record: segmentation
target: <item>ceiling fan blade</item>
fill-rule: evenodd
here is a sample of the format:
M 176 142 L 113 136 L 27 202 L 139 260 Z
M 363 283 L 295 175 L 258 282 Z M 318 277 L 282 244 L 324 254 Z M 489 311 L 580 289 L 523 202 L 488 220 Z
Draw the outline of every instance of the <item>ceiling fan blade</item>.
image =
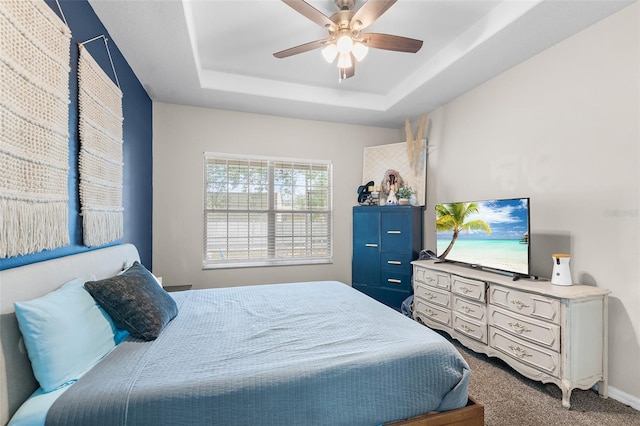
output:
M 290 48 L 273 54 L 277 58 L 284 58 L 319 48 L 324 46 L 330 40 L 326 39 L 318 40 L 307 43 Z
M 374 33 L 367 33 L 362 36 L 364 44 L 369 47 L 380 49 L 412 53 L 418 52 L 422 46 L 423 41 L 415 39 L 393 35 Z
M 335 24 L 325 15 L 306 2 L 301 0 L 281 0 L 286 4 L 310 20 L 323 27 L 327 28 Z
M 351 20 L 352 28 L 357 21 L 361 23 L 354 27 L 360 30 L 370 25 L 391 7 L 398 0 L 369 0 L 362 5 L 355 13 Z

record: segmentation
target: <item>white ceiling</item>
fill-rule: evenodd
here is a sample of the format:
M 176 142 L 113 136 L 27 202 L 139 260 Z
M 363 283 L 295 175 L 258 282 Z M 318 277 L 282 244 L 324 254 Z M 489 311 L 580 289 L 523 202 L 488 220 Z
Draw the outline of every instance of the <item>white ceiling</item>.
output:
M 319 120 L 396 128 L 401 128 L 406 117 L 414 120 L 517 64 L 619 10 L 636 0 L 551 0 L 537 1 L 515 0 L 400 0 L 364 31 L 393 34 L 423 40 L 423 48 L 415 54 L 372 49 L 364 60 L 357 65 L 355 77 L 339 82 L 336 65 L 325 62 L 319 49 L 282 59 L 275 59 L 273 53 L 307 42 L 327 38 L 326 30 L 309 20 L 279 0 L 230 1 L 210 0 L 88 0 L 153 101 Z M 337 10 L 333 0 L 313 0 L 308 2 L 328 16 Z M 357 0 L 356 9 L 364 3 Z

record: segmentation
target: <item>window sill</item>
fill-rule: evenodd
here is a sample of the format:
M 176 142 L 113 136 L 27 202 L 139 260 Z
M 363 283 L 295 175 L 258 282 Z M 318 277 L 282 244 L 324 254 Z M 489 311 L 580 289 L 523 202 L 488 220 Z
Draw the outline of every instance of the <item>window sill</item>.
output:
M 289 266 L 315 265 L 322 264 L 331 264 L 333 263 L 332 259 L 299 259 L 297 260 L 278 260 L 266 261 L 264 260 L 247 262 L 249 261 L 225 262 L 203 262 L 202 268 L 203 270 L 216 269 L 246 268 L 255 267 Z

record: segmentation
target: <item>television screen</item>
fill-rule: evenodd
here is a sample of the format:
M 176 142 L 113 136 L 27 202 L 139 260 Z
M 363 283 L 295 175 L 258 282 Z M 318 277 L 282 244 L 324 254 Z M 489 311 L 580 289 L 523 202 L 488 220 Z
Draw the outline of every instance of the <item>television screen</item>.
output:
M 529 275 L 530 248 L 529 243 L 529 223 L 530 215 L 528 198 L 517 198 L 482 201 L 436 204 L 436 224 L 437 256 L 442 260 L 465 263 L 473 266 L 524 275 Z

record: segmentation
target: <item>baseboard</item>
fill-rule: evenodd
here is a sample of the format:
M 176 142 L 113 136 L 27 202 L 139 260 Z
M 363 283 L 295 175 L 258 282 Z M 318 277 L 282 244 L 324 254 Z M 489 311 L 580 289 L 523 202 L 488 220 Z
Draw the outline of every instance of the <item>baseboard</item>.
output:
M 613 399 L 640 411 L 640 398 L 628 394 L 613 387 L 608 386 L 608 396 Z

